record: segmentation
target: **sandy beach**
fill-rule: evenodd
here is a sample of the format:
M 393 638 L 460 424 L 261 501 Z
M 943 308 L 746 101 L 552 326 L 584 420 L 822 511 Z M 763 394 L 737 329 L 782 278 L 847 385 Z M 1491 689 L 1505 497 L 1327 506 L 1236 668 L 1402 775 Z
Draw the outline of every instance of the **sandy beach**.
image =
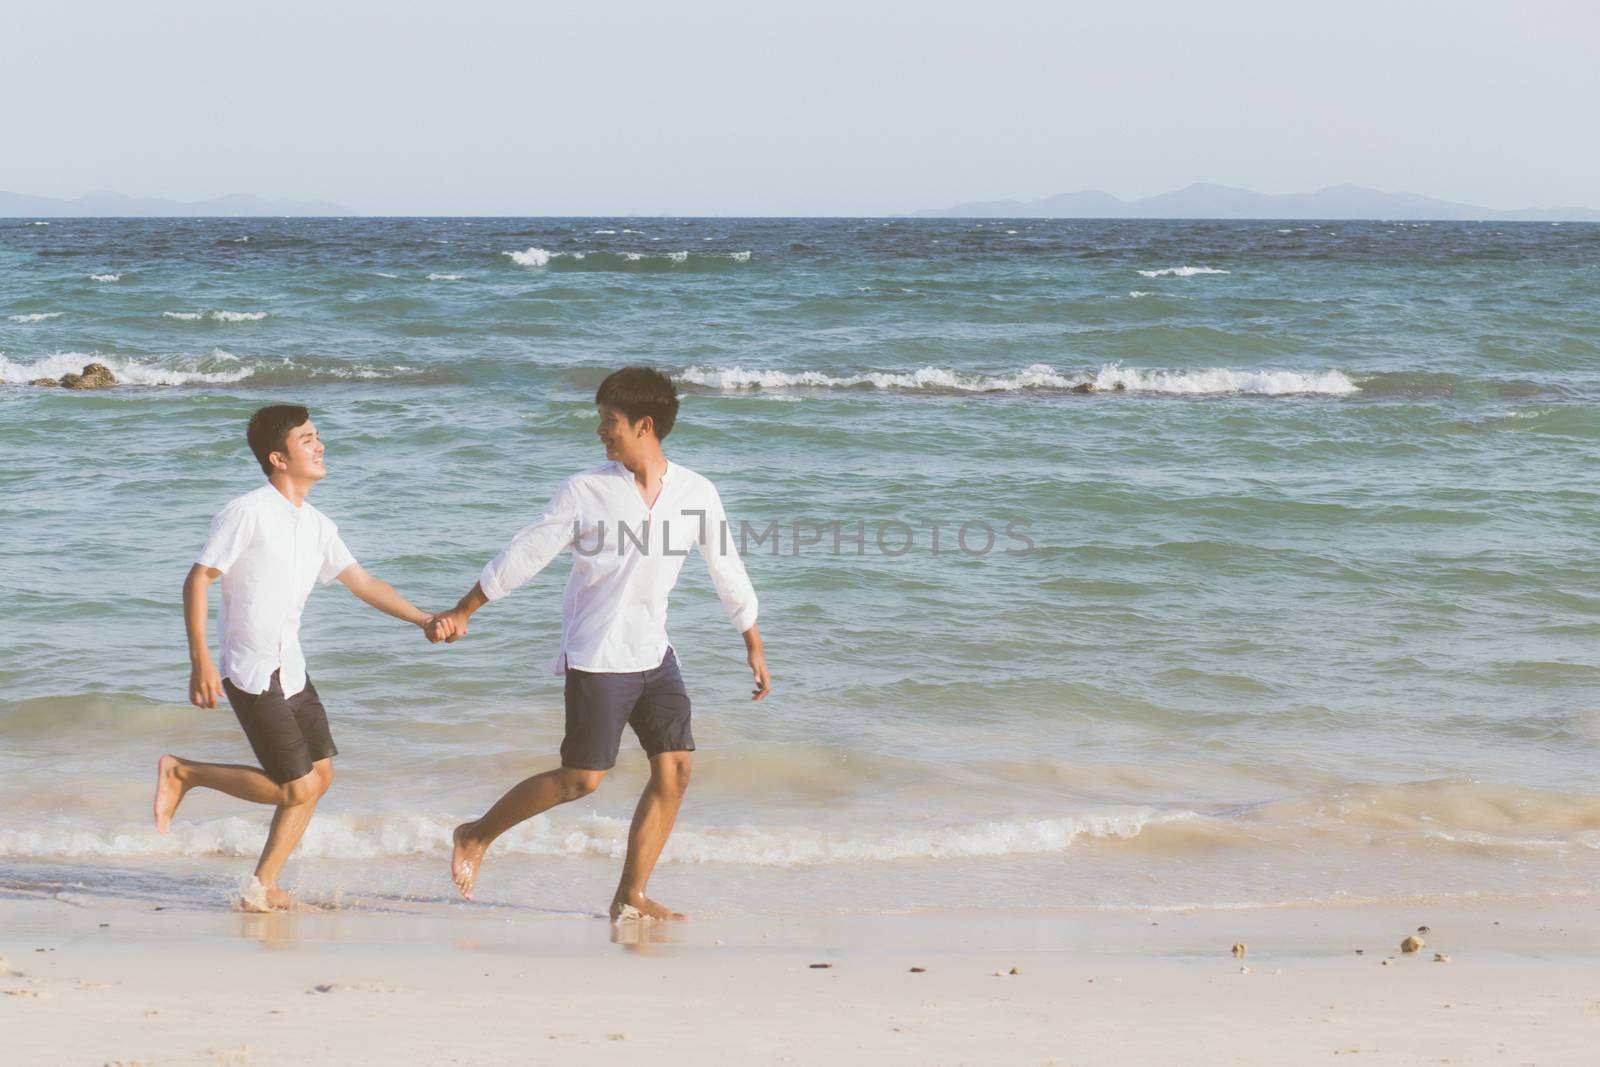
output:
M 6 957 L 0 1002 L 8 1064 L 541 1063 L 1293 1064 L 1578 1064 L 1590 1062 L 1600 1031 L 1600 927 L 1592 907 L 1522 901 L 1209 911 L 985 911 L 860 915 L 709 916 L 669 927 L 611 928 L 604 920 L 534 916 L 493 908 L 439 908 L 424 914 L 325 913 L 258 916 L 220 912 L 86 907 L 13 899 L 0 904 L 0 949 Z M 1400 942 L 1425 924 L 1422 951 L 1402 954 Z

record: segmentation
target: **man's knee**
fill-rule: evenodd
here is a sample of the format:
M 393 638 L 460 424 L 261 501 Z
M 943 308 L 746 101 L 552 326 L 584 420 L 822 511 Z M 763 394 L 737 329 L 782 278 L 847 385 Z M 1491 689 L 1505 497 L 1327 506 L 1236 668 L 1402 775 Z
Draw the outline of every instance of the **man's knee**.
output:
M 302 777 L 283 784 L 284 804 L 288 806 L 297 806 L 312 802 L 320 798 L 326 790 L 322 776 L 314 769 Z
M 690 752 L 672 752 L 658 755 L 652 763 L 652 775 L 662 787 L 682 795 L 686 790 L 690 780 L 692 768 L 692 756 Z
M 318 797 L 325 795 L 330 788 L 334 777 L 333 767 L 330 758 L 315 763 L 313 773 L 318 778 Z
M 598 787 L 605 775 L 604 771 L 587 770 L 574 768 L 562 768 L 559 777 L 560 795 L 563 802 L 575 800 L 592 794 Z

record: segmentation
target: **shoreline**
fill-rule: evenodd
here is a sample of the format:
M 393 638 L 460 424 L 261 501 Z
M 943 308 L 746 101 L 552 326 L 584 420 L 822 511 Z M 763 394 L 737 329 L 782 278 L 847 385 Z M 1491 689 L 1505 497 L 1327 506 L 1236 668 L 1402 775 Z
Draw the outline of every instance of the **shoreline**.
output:
M 120 906 L 103 908 L 15 898 L 0 900 L 0 1012 L 5 1012 L 9 1063 L 381 1063 L 760 1062 L 1021 1063 L 1303 1063 L 1359 1052 L 1366 1063 L 1573 1063 L 1600 1031 L 1600 1002 L 1592 979 L 1600 964 L 1600 913 L 1580 903 L 1529 900 L 1176 911 L 929 911 L 874 915 L 711 915 L 689 923 L 614 927 L 603 920 L 463 908 L 404 914 L 351 911 L 265 915 Z M 1400 941 L 1427 925 L 1423 951 L 1404 955 Z

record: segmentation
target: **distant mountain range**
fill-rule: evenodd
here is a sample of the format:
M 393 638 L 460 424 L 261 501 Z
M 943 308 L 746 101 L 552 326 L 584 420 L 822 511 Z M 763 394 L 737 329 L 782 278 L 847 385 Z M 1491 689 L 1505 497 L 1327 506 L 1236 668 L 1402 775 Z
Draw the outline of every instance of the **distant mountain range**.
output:
M 241 194 L 191 202 L 154 198 L 134 198 L 103 190 L 70 200 L 0 192 L 0 217 L 51 218 L 74 217 L 251 217 L 278 216 L 352 216 L 360 214 L 341 205 L 323 201 L 276 200 Z
M 1500 210 L 1434 199 L 1414 193 L 1388 193 L 1351 184 L 1331 186 L 1312 193 L 1275 195 L 1215 184 L 1198 183 L 1176 191 L 1130 201 L 1096 190 L 1067 193 L 1031 202 L 1012 200 L 970 202 L 950 208 L 916 211 L 912 216 L 939 218 L 1230 219 L 1338 219 L 1560 221 L 1600 221 L 1600 211 L 1579 207 L 1540 209 Z

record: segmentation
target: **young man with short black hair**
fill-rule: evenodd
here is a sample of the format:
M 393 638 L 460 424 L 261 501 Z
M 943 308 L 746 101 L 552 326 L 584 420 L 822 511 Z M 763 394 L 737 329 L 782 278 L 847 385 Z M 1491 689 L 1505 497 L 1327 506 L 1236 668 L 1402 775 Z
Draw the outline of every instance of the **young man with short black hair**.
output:
M 564 599 L 562 646 L 550 669 L 565 676 L 566 731 L 559 768 L 528 778 L 508 791 L 484 816 L 455 829 L 451 873 L 461 893 L 470 900 L 486 849 L 502 832 L 551 807 L 592 793 L 615 762 L 624 725 L 631 726 L 649 757 L 651 776 L 634 813 L 621 880 L 609 910 L 612 918 L 684 918 L 646 897 L 647 882 L 674 823 L 689 778 L 693 743 L 690 704 L 665 627 L 667 600 L 691 546 L 700 551 L 731 623 L 742 634 L 755 684 L 752 699 L 763 699 L 771 689 L 757 618 L 757 599 L 734 546 L 719 495 L 709 479 L 667 460 L 661 446 L 674 424 L 679 402 L 671 379 L 651 368 L 628 367 L 607 377 L 597 391 L 598 433 L 609 462 L 566 479 L 537 520 L 525 528 L 485 567 L 472 591 L 427 629 L 430 640 L 458 640 L 475 610 L 523 585 L 566 548 L 573 548 L 573 564 Z
M 201 763 L 166 754 L 159 762 L 154 811 L 157 830 L 165 834 L 186 792 L 200 786 L 277 808 L 255 874 L 258 885 L 243 894 L 245 908 L 284 908 L 293 901 L 276 883 L 282 867 L 302 837 L 316 805 L 331 784 L 334 747 L 323 706 L 308 675 L 299 640 L 300 613 L 314 583 L 340 580 L 359 598 L 382 612 L 427 629 L 431 618 L 355 562 L 332 521 L 305 501 L 310 489 L 325 476 L 324 447 L 305 407 L 277 404 L 257 410 L 249 422 L 246 438 L 269 483 L 228 503 L 214 518 L 210 536 L 184 583 L 183 598 L 191 666 L 189 698 L 197 707 L 212 708 L 226 695 L 261 766 L 255 767 Z M 220 577 L 223 604 L 219 618 L 221 670 L 212 662 L 207 636 L 209 586 Z M 431 633 L 450 634 L 449 624 L 432 626 Z

